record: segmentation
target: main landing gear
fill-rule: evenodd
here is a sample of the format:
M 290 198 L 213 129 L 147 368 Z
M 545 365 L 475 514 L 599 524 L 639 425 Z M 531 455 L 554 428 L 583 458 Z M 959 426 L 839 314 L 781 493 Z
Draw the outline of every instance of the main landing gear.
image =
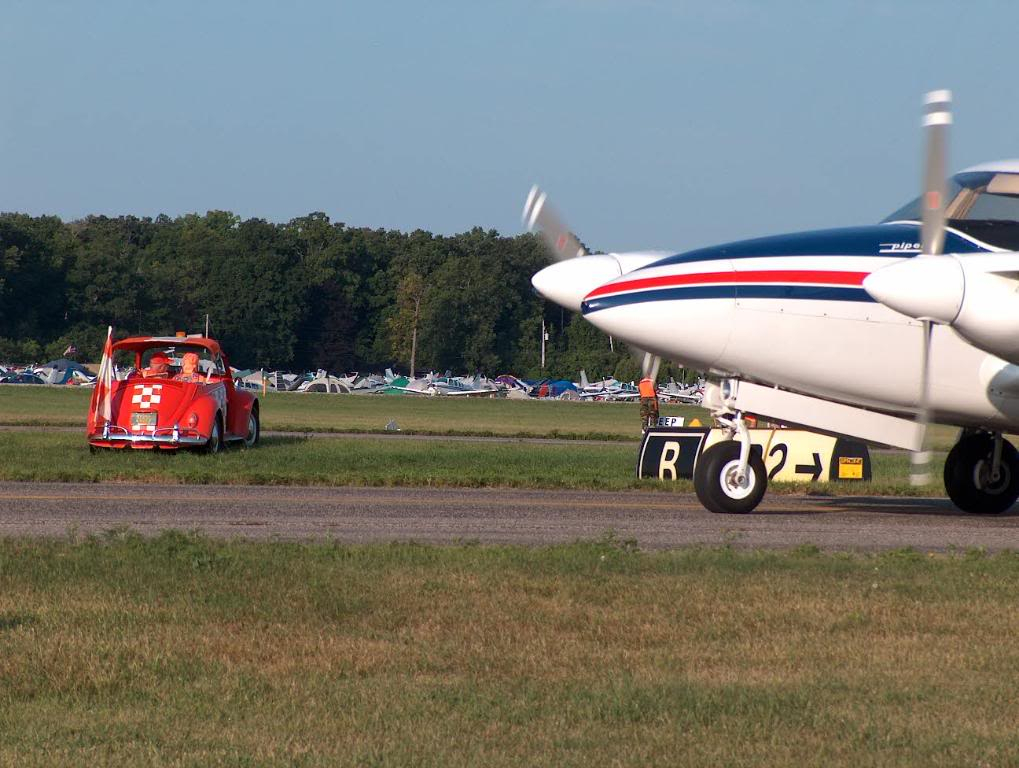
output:
M 707 448 L 697 459 L 693 478 L 696 495 L 703 506 L 711 512 L 743 514 L 751 512 L 760 502 L 766 491 L 768 479 L 760 448 L 751 445 L 750 436 L 741 412 L 734 415 L 716 415 L 717 419 L 727 427 L 731 438 Z
M 709 447 L 697 457 L 693 473 L 696 495 L 704 507 L 714 513 L 745 514 L 753 511 L 763 498 L 769 482 L 760 448 L 752 446 L 745 419 L 730 397 L 734 384 L 723 381 L 719 389 L 720 396 L 712 404 L 712 416 L 725 430 L 726 439 Z M 944 469 L 944 483 L 948 496 L 961 511 L 978 514 L 999 514 L 1011 508 L 1019 498 L 1019 451 L 998 432 L 969 429 L 963 431 L 958 441 L 947 456 Z
M 966 512 L 982 514 L 999 514 L 1010 508 L 1019 498 L 1019 454 L 1011 443 L 1003 439 L 1000 433 L 965 431 L 947 456 L 944 471 L 944 481 L 946 490 L 953 503 L 960 509 Z

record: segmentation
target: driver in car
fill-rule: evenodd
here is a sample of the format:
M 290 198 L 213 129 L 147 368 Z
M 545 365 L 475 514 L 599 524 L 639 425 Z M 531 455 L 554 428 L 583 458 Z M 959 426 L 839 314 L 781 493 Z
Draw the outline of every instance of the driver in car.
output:
M 150 358 L 148 366 L 141 371 L 144 378 L 165 377 L 167 375 L 169 366 L 169 358 L 163 353 L 157 352 Z

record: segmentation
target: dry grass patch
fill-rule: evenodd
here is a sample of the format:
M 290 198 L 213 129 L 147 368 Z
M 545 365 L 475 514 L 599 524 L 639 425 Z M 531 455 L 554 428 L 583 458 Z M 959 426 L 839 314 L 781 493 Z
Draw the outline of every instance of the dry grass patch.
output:
M 614 539 L 544 549 L 225 542 L 172 532 L 151 540 L 118 533 L 84 541 L 6 540 L 0 548 L 0 764 L 451 765 L 677 765 L 913 765 L 1004 764 L 1019 761 L 1015 683 L 1019 556 L 966 554 L 932 557 L 907 551 L 875 555 L 825 555 L 806 549 L 781 554 L 697 549 L 647 554 Z

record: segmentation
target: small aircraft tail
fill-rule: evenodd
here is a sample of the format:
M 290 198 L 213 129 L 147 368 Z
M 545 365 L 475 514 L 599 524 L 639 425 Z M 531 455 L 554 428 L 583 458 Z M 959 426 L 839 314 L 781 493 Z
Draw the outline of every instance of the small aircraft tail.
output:
M 585 370 L 581 368 L 580 375 L 580 381 L 581 389 L 587 389 L 589 386 L 589 382 Z

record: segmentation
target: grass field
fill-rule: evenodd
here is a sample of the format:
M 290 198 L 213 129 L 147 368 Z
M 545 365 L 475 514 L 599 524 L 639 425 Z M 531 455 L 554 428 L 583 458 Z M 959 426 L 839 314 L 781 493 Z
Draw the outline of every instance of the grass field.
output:
M 1011 765 L 1019 762 L 1015 681 L 1019 555 L 894 553 L 873 556 L 692 550 L 648 554 L 613 539 L 545 549 L 217 542 L 173 532 L 148 541 L 125 533 L 88 541 L 5 540 L 0 549 L 0 764 L 21 766 L 136 765 L 710 766 Z
M 638 440 L 640 436 L 639 406 L 634 403 L 607 403 L 493 399 L 485 398 L 459 399 L 435 397 L 334 395 L 293 393 L 269 393 L 262 401 L 261 411 L 264 429 L 283 431 L 317 431 L 382 432 L 389 420 L 395 420 L 403 432 L 442 435 L 493 435 Z M 0 386 L 0 425 L 84 426 L 90 395 L 89 391 L 71 387 Z M 705 418 L 705 411 L 698 408 L 664 405 L 661 414 Z
M 389 420 L 395 420 L 404 433 L 442 435 L 486 435 L 636 440 L 640 437 L 639 405 L 632 403 L 609 403 L 494 399 L 482 398 L 464 400 L 436 397 L 351 396 L 295 393 L 269 393 L 262 401 L 263 429 L 285 431 L 383 432 Z M 72 387 L 0 386 L 0 425 L 84 426 L 91 391 Z M 954 443 L 958 429 L 936 425 L 931 431 L 932 450 L 948 451 Z M 703 408 L 663 404 L 661 414 L 666 416 L 696 417 L 706 424 L 711 419 Z
M 216 457 L 181 452 L 173 455 L 128 450 L 91 455 L 82 434 L 17 431 L 0 434 L 0 480 L 83 482 L 137 481 L 198 484 L 347 485 L 387 486 L 406 485 L 481 487 L 485 486 L 619 490 L 633 488 L 688 492 L 693 489 L 690 481 L 667 482 L 639 481 L 635 478 L 636 444 L 535 444 L 531 443 L 411 441 L 396 436 L 372 438 L 331 438 L 266 437 L 256 450 L 231 449 Z M 904 455 L 875 454 L 872 458 L 874 477 L 873 483 L 771 484 L 769 493 L 800 492 L 839 494 L 943 495 L 939 465 L 934 468 L 934 484 L 917 488 L 908 485 L 908 458 Z
M 180 483 L 308 484 L 499 486 L 565 488 L 692 490 L 690 482 L 662 484 L 634 479 L 639 420 L 635 404 L 519 401 L 482 399 L 466 401 L 432 398 L 271 393 L 262 405 L 264 430 L 384 432 L 385 423 L 394 418 L 405 434 L 597 437 L 619 441 L 619 445 L 560 445 L 412 442 L 390 436 L 374 441 L 338 438 L 309 440 L 286 437 L 266 437 L 257 451 L 231 451 L 215 459 L 183 452 L 174 456 L 129 452 L 90 456 L 82 436 L 73 433 L 9 432 L 0 434 L 0 480 L 77 481 L 156 481 Z M 81 426 L 88 403 L 88 391 L 74 388 L 0 387 L 0 425 Z M 907 459 L 904 455 L 873 454 L 874 482 L 869 484 L 772 485 L 771 492 L 809 491 L 813 493 L 943 495 L 940 463 L 932 469 L 933 484 L 919 488 L 909 487 Z M 708 419 L 703 409 L 671 406 L 663 414 Z

